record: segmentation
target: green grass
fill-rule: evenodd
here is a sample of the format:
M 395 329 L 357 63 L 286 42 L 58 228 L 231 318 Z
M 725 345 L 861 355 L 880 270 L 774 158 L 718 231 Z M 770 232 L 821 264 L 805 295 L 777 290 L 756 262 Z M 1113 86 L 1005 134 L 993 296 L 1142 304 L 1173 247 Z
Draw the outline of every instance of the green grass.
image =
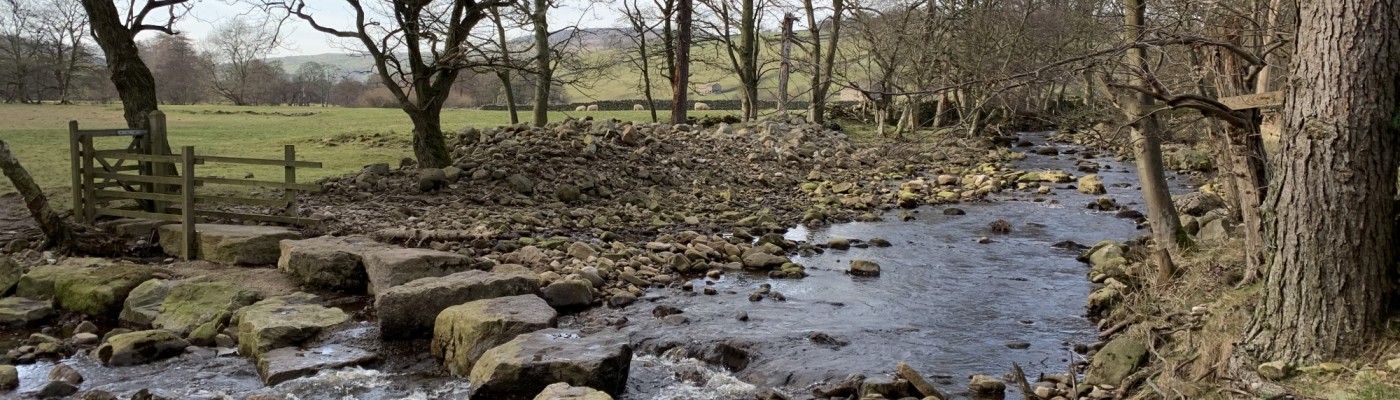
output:
M 405 114 L 398 109 L 329 108 L 313 107 L 247 107 L 220 105 L 162 106 L 167 116 L 172 147 L 195 146 L 196 154 L 279 159 L 283 157 L 283 145 L 295 144 L 299 159 L 324 162 L 325 169 L 298 169 L 299 182 L 309 182 L 322 177 L 352 173 L 371 163 L 389 163 L 396 167 L 400 159 L 412 156 L 410 145 L 412 126 Z M 50 192 L 57 207 L 67 208 L 71 179 L 67 127 L 68 121 L 77 120 L 84 129 L 123 128 L 120 105 L 22 105 L 0 104 L 0 114 L 8 124 L 0 128 L 0 137 L 10 145 L 16 156 L 40 185 Z M 444 131 L 453 132 L 465 126 L 490 127 L 509 124 L 509 116 L 505 111 L 445 110 L 442 116 Z M 197 175 L 242 178 L 250 172 L 258 179 L 281 180 L 281 168 L 210 163 L 196 168 Z M 596 118 L 613 118 L 632 121 L 649 121 L 649 113 L 642 111 L 605 111 L 584 113 L 552 112 L 550 120 L 562 120 L 570 116 L 592 115 Z M 119 137 L 97 141 L 98 149 L 122 148 L 130 141 Z M 0 193 L 14 192 L 8 179 L 0 179 Z M 521 114 L 522 120 L 530 117 L 527 111 Z M 732 112 L 712 111 L 718 115 Z

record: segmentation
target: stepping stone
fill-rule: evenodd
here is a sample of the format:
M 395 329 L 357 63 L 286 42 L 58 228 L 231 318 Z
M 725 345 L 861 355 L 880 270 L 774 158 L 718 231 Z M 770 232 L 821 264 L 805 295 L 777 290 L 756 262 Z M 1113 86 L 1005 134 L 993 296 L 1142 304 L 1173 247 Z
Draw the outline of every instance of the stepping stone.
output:
M 273 386 L 286 381 L 315 374 L 322 370 L 364 365 L 379 360 L 379 355 L 360 349 L 337 344 L 331 344 L 302 350 L 290 347 L 280 348 L 266 352 L 257 360 L 257 370 L 264 384 L 268 386 Z
M 424 278 L 390 288 L 376 296 L 375 306 L 382 337 L 388 339 L 402 339 L 428 337 L 433 334 L 434 322 L 442 311 L 450 307 L 474 301 L 501 297 L 534 294 L 539 290 L 539 278 L 531 274 L 515 273 L 499 273 L 471 270 L 441 277 Z
M 103 364 L 110 366 L 124 366 L 144 364 L 180 355 L 190 344 L 172 332 L 164 330 L 148 330 L 119 334 L 113 336 L 97 349 L 96 354 Z
M 444 366 L 452 375 L 463 376 L 469 374 L 477 359 L 488 350 L 513 339 L 518 335 L 552 327 L 556 324 L 557 312 L 540 297 L 533 295 L 521 295 L 474 301 L 445 309 L 436 318 L 431 349 L 432 356 L 443 361 Z
M 349 316 L 340 309 L 326 307 L 316 304 L 317 296 L 300 292 L 289 295 L 273 297 L 238 310 L 234 315 L 230 326 L 237 326 L 236 330 L 240 354 L 257 360 L 263 354 L 273 349 L 300 345 L 316 337 L 325 330 L 349 321 Z
M 0 298 L 0 326 L 19 327 L 27 326 L 55 315 L 55 310 L 48 300 L 34 300 L 18 297 Z
M 380 293 L 390 288 L 423 278 L 440 277 L 473 269 L 476 260 L 464 255 L 428 249 L 408 248 L 386 248 L 364 254 L 363 260 L 369 283 L 369 293 L 374 294 Z
M 368 282 L 362 256 L 372 252 L 394 248 L 364 236 L 324 236 L 315 238 L 300 240 L 282 240 L 279 245 L 280 249 L 280 256 L 277 263 L 278 269 L 294 277 L 305 286 L 330 289 L 364 291 Z
M 561 382 L 574 386 L 592 387 L 612 395 L 619 395 L 625 390 L 632 355 L 632 351 L 625 336 L 616 334 L 596 334 L 583 337 L 578 331 L 558 329 L 546 329 L 522 335 L 483 354 L 474 366 L 470 375 L 472 398 L 493 399 L 531 399 L 550 384 Z
M 279 241 L 286 239 L 299 239 L 303 236 L 298 232 L 284 227 L 213 224 L 196 224 L 195 258 L 223 264 L 268 265 L 275 263 L 279 255 Z M 159 226 L 160 244 L 166 254 L 173 256 L 181 256 L 181 246 L 184 240 L 180 224 Z

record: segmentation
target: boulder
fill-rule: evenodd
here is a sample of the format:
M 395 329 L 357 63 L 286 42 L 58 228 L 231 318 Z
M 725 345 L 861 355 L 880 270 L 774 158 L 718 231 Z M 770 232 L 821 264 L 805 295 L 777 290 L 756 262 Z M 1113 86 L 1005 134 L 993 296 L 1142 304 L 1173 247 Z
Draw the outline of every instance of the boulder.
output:
M 50 302 L 46 300 L 35 300 L 18 297 L 0 298 L 0 326 L 11 327 L 19 327 L 28 326 L 46 319 L 55 315 L 55 311 Z
M 1123 380 L 1138 368 L 1145 359 L 1147 352 L 1146 346 L 1136 339 L 1125 337 L 1120 337 L 1111 341 L 1095 354 L 1092 361 L 1085 374 L 1084 383 L 1091 386 L 1104 385 L 1120 385 Z
M 160 307 L 172 286 L 169 281 L 158 279 L 151 279 L 142 283 L 132 290 L 124 301 L 122 310 L 119 316 L 119 321 L 142 327 L 150 326 L 159 313 Z
M 278 269 L 296 278 L 302 285 L 318 288 L 361 291 L 365 290 L 368 280 L 363 260 L 364 255 L 374 251 L 393 248 L 364 236 L 323 236 L 303 240 L 283 240 L 279 242 L 280 256 L 277 263 Z
M 612 395 L 619 395 L 626 389 L 632 351 L 624 335 L 597 334 L 582 337 L 576 330 L 548 329 L 520 335 L 510 341 L 485 352 L 473 367 L 470 376 L 474 398 L 510 400 L 532 398 L 550 384 L 561 382 L 576 386 L 592 387 Z
M 54 289 L 56 280 L 61 276 L 76 275 L 86 273 L 86 267 L 61 264 L 57 265 L 33 266 L 29 271 L 21 276 L 16 284 L 15 296 L 36 299 L 54 299 Z
M 144 364 L 179 355 L 183 353 L 189 343 L 174 333 L 166 330 L 157 329 L 119 334 L 111 337 L 96 350 L 97 357 L 107 366 L 124 366 Z
M 8 257 L 0 256 L 0 296 L 8 294 L 18 283 L 23 273 L 23 268 Z
M 461 376 L 469 374 L 478 359 L 487 351 L 520 335 L 552 327 L 556 324 L 557 312 L 539 297 L 532 295 L 520 295 L 473 301 L 444 309 L 436 318 L 431 346 L 433 356 L 442 361 L 444 366 L 450 373 Z
M 266 265 L 277 262 L 279 242 L 285 239 L 299 239 L 303 236 L 298 232 L 285 227 L 217 224 L 196 224 L 195 258 L 223 264 Z M 181 256 L 181 246 L 184 240 L 180 225 L 164 225 L 159 228 L 161 246 L 168 255 Z
M 586 280 L 570 279 L 566 279 L 553 282 L 541 290 L 541 295 L 551 307 L 560 308 L 572 308 L 591 305 L 593 299 L 592 290 L 592 283 Z
M 375 306 L 377 310 L 381 336 L 387 339 L 402 339 L 426 337 L 432 334 L 434 322 L 440 312 L 450 307 L 473 301 L 500 297 L 533 294 L 539 291 L 539 279 L 534 275 L 522 273 L 496 273 L 473 270 L 440 277 L 421 279 L 391 288 L 376 296 Z
M 850 260 L 849 274 L 856 276 L 880 276 L 880 265 L 872 261 L 864 260 Z
M 444 188 L 450 183 L 444 170 L 436 168 L 424 168 L 419 170 L 418 175 L 417 189 L 422 192 L 429 192 Z
M 1004 394 L 1006 387 L 1005 383 L 998 378 L 986 375 L 975 375 L 970 378 L 969 391 L 976 394 L 985 395 L 995 395 Z
M 557 186 L 554 193 L 556 198 L 560 201 L 566 203 L 577 203 L 581 198 L 581 191 L 577 186 L 566 184 L 562 184 Z
M 364 365 L 379 360 L 379 356 L 375 353 L 352 347 L 336 344 L 332 344 L 313 348 L 305 349 L 286 347 L 272 350 L 265 353 L 256 361 L 256 368 L 264 385 L 271 386 L 293 379 L 313 375 L 322 370 Z
M 226 322 L 217 320 L 227 318 L 229 314 L 238 309 L 253 304 L 262 296 L 257 291 L 242 288 L 232 283 L 213 281 L 186 281 L 175 283 L 166 296 L 160 306 L 159 313 L 152 322 L 153 327 L 172 331 L 184 335 L 198 327 L 212 322 L 216 325 Z
M 1214 219 L 1200 227 L 1197 233 L 1197 238 L 1200 243 L 1207 246 L 1213 246 L 1221 244 L 1228 240 L 1230 236 L 1230 231 L 1228 226 L 1223 219 Z
M 587 387 L 575 387 L 563 382 L 559 382 L 548 386 L 533 399 L 536 400 L 613 400 L 613 397 L 603 392 Z
M 362 257 L 369 285 L 368 289 L 371 294 L 377 294 L 396 286 L 418 279 L 444 276 L 472 269 L 473 259 L 464 255 L 428 249 L 410 248 L 387 248 L 369 252 Z
M 1078 179 L 1077 188 L 1080 193 L 1095 195 L 1107 193 L 1102 179 L 1097 174 L 1089 174 Z
M 115 264 L 94 268 L 81 268 L 57 275 L 53 282 L 55 303 L 61 309 L 101 318 L 108 318 L 119 315 L 123 305 L 130 292 L 142 283 L 153 278 L 155 272 L 152 268 L 133 264 Z
M 598 252 L 586 243 L 576 242 L 570 245 L 567 249 L 567 254 L 577 259 L 585 261 L 592 257 L 596 256 Z
M 1225 207 L 1225 202 L 1220 196 L 1210 193 L 1197 191 L 1173 197 L 1173 203 L 1177 210 L 1184 214 L 1199 217 L 1213 210 Z
M 327 329 L 349 321 L 349 316 L 339 309 L 325 307 L 314 303 L 318 298 L 313 295 L 299 292 L 294 294 L 269 298 L 240 309 L 234 313 L 231 325 L 237 327 L 236 331 L 240 354 L 256 359 L 269 350 L 302 344 L 314 338 Z
M 512 190 L 519 194 L 528 196 L 533 194 L 535 189 L 534 184 L 530 179 L 520 174 L 512 174 L 507 179 L 507 184 Z
M 12 390 L 18 388 L 20 383 L 19 378 L 18 371 L 16 367 L 12 365 L 0 365 L 0 391 Z
M 756 269 L 769 269 L 774 267 L 778 267 L 786 263 L 792 262 L 788 258 L 772 254 L 755 251 L 743 256 L 742 263 L 745 268 Z

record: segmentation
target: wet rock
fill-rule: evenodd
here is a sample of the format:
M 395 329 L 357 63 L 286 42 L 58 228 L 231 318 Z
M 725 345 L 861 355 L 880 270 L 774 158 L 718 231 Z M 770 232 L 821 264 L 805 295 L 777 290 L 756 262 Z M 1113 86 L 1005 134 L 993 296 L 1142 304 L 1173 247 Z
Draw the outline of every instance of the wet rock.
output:
M 606 393 L 587 387 L 575 387 L 565 383 L 561 382 L 552 384 L 548 386 L 533 399 L 536 400 L 611 400 L 614 398 Z
M 255 358 L 268 351 L 283 347 L 300 345 L 314 338 L 327 329 L 349 321 L 349 316 L 339 309 L 326 307 L 316 304 L 317 296 L 300 292 L 294 294 L 269 298 L 238 310 L 234 315 L 230 324 L 237 327 L 236 331 L 240 354 Z
M 515 338 L 519 335 L 551 327 L 556 324 L 557 312 L 536 295 L 520 295 L 473 301 L 445 309 L 436 318 L 431 346 L 431 354 L 441 361 L 450 373 L 460 376 L 469 374 L 473 365 L 488 350 Z
M 582 336 L 576 331 L 553 329 L 547 329 L 518 336 L 514 339 L 484 353 L 473 368 L 470 377 L 473 388 L 472 397 L 507 400 L 532 398 L 549 384 L 561 382 L 576 386 L 592 387 L 615 396 L 625 391 L 632 353 L 625 337 L 606 334 Z
M 944 215 L 955 216 L 965 215 L 967 213 L 963 209 L 952 207 L 948 207 L 950 208 L 945 208 L 942 212 Z
M 165 330 L 156 329 L 126 333 L 112 336 L 96 350 L 97 357 L 106 365 L 113 366 L 124 366 L 144 364 L 175 356 L 182 354 L 189 343 L 172 332 Z
M 363 255 L 363 261 L 369 283 L 369 292 L 376 295 L 389 289 L 418 279 L 445 276 L 460 272 L 471 270 L 474 263 L 471 258 L 460 254 L 427 249 L 411 248 L 386 248 L 373 251 Z
M 1085 250 L 1091 248 L 1088 246 L 1086 246 L 1073 241 L 1074 240 L 1066 240 L 1052 244 L 1052 248 L 1062 249 L 1077 250 Z
M 969 385 L 969 391 L 976 394 L 985 395 L 993 395 L 1004 394 L 1006 387 L 1005 383 L 994 377 L 986 375 L 975 375 L 971 377 Z
M 766 388 L 756 394 L 755 397 L 756 400 L 789 400 L 788 396 L 772 388 Z
M 20 383 L 17 368 L 12 365 L 0 365 L 0 391 L 12 390 L 18 387 Z
M 278 269 L 294 277 L 302 284 L 308 287 L 347 290 L 365 290 L 368 280 L 363 261 L 364 255 L 374 251 L 391 248 L 364 236 L 323 236 L 301 240 L 283 240 L 279 242 L 280 255 L 277 263 Z
M 838 250 L 848 250 L 851 245 L 849 239 L 834 238 L 836 239 L 830 239 L 827 243 L 827 247 L 831 249 Z
M 662 323 L 673 326 L 678 326 L 683 325 L 689 323 L 689 319 L 687 316 L 678 314 L 676 315 L 669 315 L 661 318 Z
M 99 344 L 102 338 L 93 333 L 77 333 L 71 337 L 73 344 L 80 346 L 91 346 Z
M 120 321 L 136 326 L 146 327 L 150 325 L 158 315 L 160 307 L 172 286 L 169 281 L 158 279 L 151 279 L 140 284 L 130 292 L 125 300 L 119 317 Z
M 232 283 L 216 281 L 185 281 L 175 283 L 162 302 L 158 316 L 151 323 L 156 328 L 168 330 L 182 335 L 187 334 L 199 326 L 213 322 L 217 324 L 225 321 L 217 321 L 227 318 L 234 310 L 253 304 L 262 296 L 256 291 L 242 288 Z
M 52 368 L 46 378 L 50 381 L 60 381 L 75 385 L 81 384 L 84 380 L 82 376 L 77 370 L 70 366 L 65 364 L 59 364 Z
M 0 256 L 0 295 L 8 294 L 18 283 L 23 273 L 22 267 L 8 257 Z
M 1015 342 L 1010 342 L 1006 343 L 1006 347 L 1010 349 L 1028 349 L 1032 345 L 1028 342 L 1019 341 Z
M 41 300 L 34 300 L 18 297 L 0 298 L 0 326 L 17 327 L 29 326 L 50 318 L 56 314 L 49 301 Z
M 95 268 L 78 269 L 57 276 L 53 282 L 55 303 L 61 309 L 101 318 L 109 318 L 120 313 L 124 302 L 133 289 L 154 276 L 154 269 L 134 264 L 114 264 Z
M 1102 179 L 1097 174 L 1090 174 L 1079 178 L 1077 185 L 1077 190 L 1081 193 L 1095 195 L 1107 193 Z
M 82 400 L 120 400 L 118 397 L 108 392 L 101 390 L 89 390 L 78 395 L 78 398 Z
M 791 261 L 788 258 L 767 253 L 759 252 L 753 252 L 744 256 L 742 260 L 744 268 L 757 269 L 768 269 L 780 266 Z
M 421 192 L 429 192 L 438 190 L 446 187 L 450 183 L 444 170 L 436 168 L 423 168 L 418 171 L 417 189 Z
M 872 246 L 880 248 L 889 247 L 893 245 L 886 239 L 877 237 L 870 239 L 868 243 Z
M 638 299 L 634 296 L 629 294 L 617 294 L 608 299 L 609 306 L 617 308 L 625 307 L 635 302 Z
M 484 299 L 531 294 L 539 290 L 539 279 L 529 274 L 511 273 L 502 274 L 473 270 L 440 277 L 421 279 L 391 288 L 376 296 L 375 307 L 378 311 L 379 323 L 381 336 L 387 339 L 403 339 L 427 336 L 433 331 L 434 322 L 442 311 L 453 306 Z M 582 283 L 583 289 L 588 289 L 587 283 Z
M 583 307 L 590 305 L 593 299 L 592 290 L 592 283 L 585 280 L 567 279 L 554 282 L 550 284 L 541 290 L 541 296 L 548 302 L 550 306 L 561 309 Z
M 244 225 L 206 224 L 196 224 L 195 253 L 197 258 L 223 264 L 268 265 L 276 263 L 279 255 L 279 241 L 286 239 L 301 239 L 302 235 L 298 232 L 285 227 Z M 181 245 L 184 240 L 180 225 L 164 225 L 159 228 L 161 246 L 168 255 L 180 257 Z
M 1084 385 L 1120 385 L 1125 378 L 1138 368 L 1146 358 L 1147 350 L 1146 346 L 1138 340 L 1126 337 L 1120 337 L 1111 341 L 1096 353 L 1084 376 Z
M 258 373 L 264 385 L 272 386 L 288 380 L 313 375 L 322 370 L 364 365 L 380 359 L 377 354 L 357 348 L 336 344 L 332 344 L 306 349 L 287 347 L 271 350 L 259 357 L 256 363 Z
M 1041 147 L 1036 150 L 1036 154 L 1040 155 L 1051 156 L 1059 155 L 1058 149 L 1051 147 Z
M 41 399 L 51 399 L 68 397 L 78 392 L 79 388 L 74 384 L 61 381 L 50 381 L 35 394 L 35 397 Z
M 1114 215 L 1115 218 L 1126 219 L 1130 219 L 1139 220 L 1145 218 L 1144 214 L 1138 211 L 1134 210 L 1121 210 Z
M 876 395 L 886 399 L 902 399 L 908 397 L 915 397 L 916 392 L 909 381 L 884 376 L 868 377 L 862 384 L 860 394 L 863 398 Z
M 664 318 L 671 315 L 681 314 L 683 311 L 676 307 L 668 305 L 659 305 L 652 309 L 652 315 L 656 318 Z
M 1066 183 L 1075 180 L 1070 174 L 1060 170 L 1048 170 L 1050 171 L 1029 172 L 1022 174 L 1017 180 L 1020 182 L 1031 183 L 1035 182 Z
M 834 349 L 846 346 L 850 343 L 844 340 L 843 340 L 822 332 L 814 332 L 808 336 L 808 340 L 817 345 Z
M 880 265 L 872 261 L 864 260 L 850 260 L 849 274 L 856 276 L 880 276 Z
M 864 374 L 853 374 L 841 380 L 821 385 L 813 389 L 812 394 L 818 398 L 827 398 L 832 397 L 843 398 L 847 398 L 858 395 L 861 385 L 866 378 Z

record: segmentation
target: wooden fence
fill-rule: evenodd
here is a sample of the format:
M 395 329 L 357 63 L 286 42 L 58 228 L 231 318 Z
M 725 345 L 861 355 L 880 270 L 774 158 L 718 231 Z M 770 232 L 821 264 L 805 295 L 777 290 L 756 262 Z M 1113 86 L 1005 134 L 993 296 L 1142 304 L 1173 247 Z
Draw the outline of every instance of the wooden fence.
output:
M 181 255 L 188 260 L 194 252 L 196 217 L 230 218 L 300 225 L 316 224 L 320 220 L 297 217 L 297 192 L 320 190 L 319 185 L 296 183 L 297 168 L 322 168 L 322 162 L 296 161 L 295 145 L 285 145 L 283 159 L 268 159 L 199 155 L 193 146 L 183 146 L 178 154 L 166 154 L 154 144 L 166 142 L 167 133 L 165 115 L 158 111 L 151 113 L 148 129 L 106 129 L 82 130 L 76 120 L 69 123 L 74 215 L 80 222 L 91 223 L 103 216 L 145 219 L 181 223 L 183 236 Z M 196 165 L 219 163 L 284 167 L 283 181 L 269 181 L 208 176 L 198 177 Z M 196 188 L 212 184 L 283 189 L 283 198 L 274 199 L 198 194 Z M 279 214 L 240 213 L 198 209 L 199 204 L 224 204 L 262 206 L 280 210 Z M 131 137 L 133 141 L 124 149 L 97 149 L 93 139 L 102 137 Z M 112 200 L 134 200 L 141 206 L 137 209 L 108 206 Z M 171 164 L 178 169 L 174 175 L 168 175 Z

